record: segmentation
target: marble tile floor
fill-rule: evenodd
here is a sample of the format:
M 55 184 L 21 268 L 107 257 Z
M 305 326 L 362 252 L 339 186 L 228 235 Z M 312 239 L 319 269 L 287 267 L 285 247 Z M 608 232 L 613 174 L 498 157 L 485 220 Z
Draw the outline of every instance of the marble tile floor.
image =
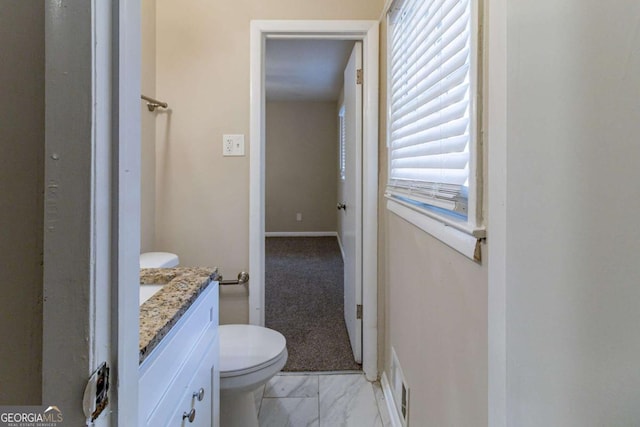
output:
M 391 425 L 384 396 L 379 384 L 367 382 L 362 372 L 354 373 L 281 373 L 255 392 L 256 403 L 260 427 L 390 427 Z

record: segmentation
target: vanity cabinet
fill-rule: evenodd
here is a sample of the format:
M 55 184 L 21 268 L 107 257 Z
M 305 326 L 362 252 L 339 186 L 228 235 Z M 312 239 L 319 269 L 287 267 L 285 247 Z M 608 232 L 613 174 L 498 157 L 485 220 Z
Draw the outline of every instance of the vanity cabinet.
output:
M 213 282 L 204 290 L 139 367 L 139 426 L 196 427 L 217 427 L 219 416 L 218 319 L 218 282 Z

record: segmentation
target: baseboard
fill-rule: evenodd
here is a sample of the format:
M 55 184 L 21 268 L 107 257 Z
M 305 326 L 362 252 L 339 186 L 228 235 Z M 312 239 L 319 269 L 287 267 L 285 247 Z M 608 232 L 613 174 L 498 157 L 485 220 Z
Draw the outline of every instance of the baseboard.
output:
M 333 231 L 322 231 L 318 232 L 310 231 L 305 231 L 303 232 L 265 232 L 265 237 L 337 237 L 337 232 Z
M 403 424 L 401 420 L 394 400 L 393 395 L 390 384 L 387 377 L 386 372 L 383 372 L 381 378 L 381 384 L 385 398 L 386 403 L 392 426 L 393 427 L 403 427 Z

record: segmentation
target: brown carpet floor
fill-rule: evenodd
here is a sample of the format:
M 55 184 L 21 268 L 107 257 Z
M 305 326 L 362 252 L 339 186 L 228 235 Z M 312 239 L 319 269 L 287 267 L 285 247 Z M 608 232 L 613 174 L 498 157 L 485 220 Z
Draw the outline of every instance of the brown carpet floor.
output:
M 344 319 L 343 304 L 343 263 L 336 237 L 270 237 L 266 239 L 265 266 L 265 325 L 282 333 L 287 340 L 288 360 L 283 371 L 321 371 L 360 370 L 361 366 L 354 361 Z

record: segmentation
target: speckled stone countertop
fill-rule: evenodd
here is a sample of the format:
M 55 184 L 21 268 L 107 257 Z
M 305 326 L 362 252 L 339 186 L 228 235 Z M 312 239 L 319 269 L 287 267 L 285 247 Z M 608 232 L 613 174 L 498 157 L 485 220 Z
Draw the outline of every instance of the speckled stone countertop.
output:
M 143 362 L 148 354 L 156 347 L 207 286 L 218 278 L 217 268 L 187 267 L 178 267 L 174 268 L 162 268 L 140 269 L 140 284 L 167 284 L 140 307 L 139 363 Z

